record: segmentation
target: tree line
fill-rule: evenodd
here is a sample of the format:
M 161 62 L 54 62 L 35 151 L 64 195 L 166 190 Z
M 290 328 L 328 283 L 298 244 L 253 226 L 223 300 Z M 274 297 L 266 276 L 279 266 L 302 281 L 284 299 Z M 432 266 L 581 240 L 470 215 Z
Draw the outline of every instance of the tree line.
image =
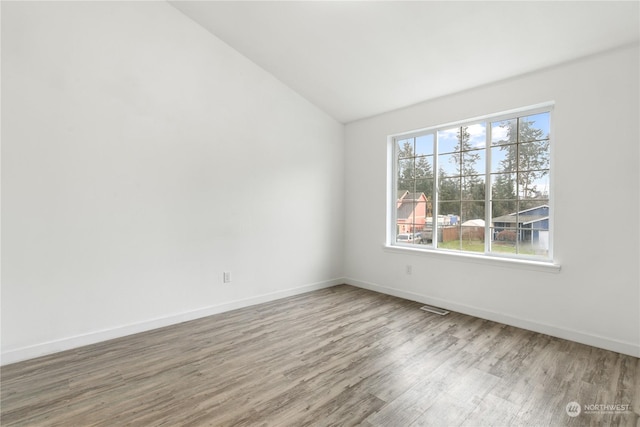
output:
M 534 122 L 521 118 L 501 122 L 498 126 L 504 130 L 504 138 L 492 142 L 492 147 L 496 147 L 503 155 L 497 169 L 491 171 L 493 181 L 491 186 L 492 216 L 496 217 L 540 205 L 548 199 L 547 189 L 539 189 L 536 182 L 548 174 L 549 160 L 549 139 L 542 129 L 536 127 Z M 468 127 L 460 127 L 456 133 L 457 143 L 448 159 L 453 163 L 453 172 L 448 173 L 442 165 L 438 168 L 439 176 L 439 214 L 459 215 L 463 221 L 476 218 L 485 218 L 485 174 L 477 171 L 475 166 L 481 158 L 480 150 L 475 150 L 471 145 Z M 416 156 L 413 139 L 404 141 L 398 148 L 398 192 L 424 193 L 431 203 L 433 199 L 434 174 L 432 169 L 433 155 Z

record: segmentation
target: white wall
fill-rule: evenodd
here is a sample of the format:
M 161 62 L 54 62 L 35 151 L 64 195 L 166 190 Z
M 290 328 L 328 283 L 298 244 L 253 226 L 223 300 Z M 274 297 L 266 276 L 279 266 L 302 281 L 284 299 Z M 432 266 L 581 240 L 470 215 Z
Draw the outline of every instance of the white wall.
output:
M 346 213 L 345 268 L 349 283 L 446 307 L 463 312 L 638 356 L 640 352 L 639 195 L 639 48 L 635 45 L 532 74 L 468 91 L 346 125 Z M 470 262 L 453 257 L 401 254 L 382 250 L 385 239 L 387 135 L 531 105 L 548 101 L 556 101 L 554 117 L 555 258 L 561 265 L 561 273 L 556 273 Z M 409 264 L 413 266 L 413 275 L 407 275 L 404 268 Z
M 2 2 L 2 352 L 5 363 L 336 283 L 343 274 L 343 126 L 332 119 L 164 2 Z M 222 271 L 232 271 L 232 284 L 222 284 Z

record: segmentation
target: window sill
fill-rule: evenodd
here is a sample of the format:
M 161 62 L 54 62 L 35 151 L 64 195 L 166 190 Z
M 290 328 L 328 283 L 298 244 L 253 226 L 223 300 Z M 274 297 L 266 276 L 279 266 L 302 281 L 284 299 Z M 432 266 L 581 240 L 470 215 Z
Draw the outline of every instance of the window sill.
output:
M 432 256 L 445 258 L 449 260 L 459 260 L 465 262 L 471 262 L 480 264 L 523 269 L 553 273 L 559 273 L 561 269 L 561 265 L 550 261 L 541 261 L 526 259 L 517 259 L 505 257 L 482 254 L 460 253 L 453 251 L 438 250 L 423 248 L 416 248 L 392 245 L 383 245 L 383 251 L 391 253 L 408 254 L 422 256 Z

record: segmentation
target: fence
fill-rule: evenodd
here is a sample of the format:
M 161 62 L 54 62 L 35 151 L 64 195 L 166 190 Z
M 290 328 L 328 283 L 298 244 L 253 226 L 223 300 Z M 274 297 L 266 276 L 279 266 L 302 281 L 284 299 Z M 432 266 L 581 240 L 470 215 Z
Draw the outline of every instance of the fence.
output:
M 470 241 L 484 241 L 484 227 L 472 226 L 444 226 L 439 229 L 440 233 L 439 242 L 445 243 L 451 241 L 459 240 L 460 239 Z

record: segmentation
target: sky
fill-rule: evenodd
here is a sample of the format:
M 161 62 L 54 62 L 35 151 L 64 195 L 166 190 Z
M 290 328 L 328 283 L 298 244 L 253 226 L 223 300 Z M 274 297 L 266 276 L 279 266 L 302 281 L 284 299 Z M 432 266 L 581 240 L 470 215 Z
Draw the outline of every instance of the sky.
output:
M 500 172 L 500 162 L 506 158 L 506 151 L 500 149 L 497 145 L 508 138 L 508 126 L 503 126 L 507 121 L 494 121 L 487 120 L 465 126 L 466 130 L 469 134 L 469 144 L 472 150 L 476 150 L 463 155 L 464 161 L 474 161 L 464 166 L 471 167 L 479 174 L 484 174 L 486 170 L 485 160 L 487 154 L 484 149 L 487 143 L 487 127 L 491 125 L 491 139 L 493 148 L 491 150 L 491 173 Z M 439 158 L 438 163 L 438 169 L 443 169 L 447 175 L 458 175 L 457 162 L 460 155 L 446 154 L 454 152 L 458 143 L 457 137 L 460 127 L 454 127 L 449 129 L 439 130 L 416 137 L 415 142 L 415 156 L 426 156 L 434 154 L 434 141 L 437 132 Z M 548 136 L 550 127 L 550 114 L 545 112 L 524 117 L 521 119 L 532 123 L 532 127 L 542 130 L 544 136 Z M 548 176 L 539 185 L 548 188 Z M 406 140 L 411 142 L 412 138 L 399 141 L 400 147 Z M 427 157 L 428 163 L 433 164 L 433 160 Z M 510 119 L 514 126 L 516 119 Z
M 485 148 L 486 144 L 486 129 L 488 121 L 484 121 L 466 126 L 466 130 L 470 135 L 469 142 L 472 148 L 477 149 Z M 452 151 L 457 143 L 457 135 L 459 127 L 438 131 L 438 136 L 439 152 L 442 153 Z M 542 130 L 544 135 L 549 135 L 550 125 L 549 113 L 542 113 L 522 118 L 525 120 L 533 123 L 532 127 L 537 128 Z M 491 123 L 492 142 L 494 143 L 506 139 L 508 128 L 500 125 L 506 121 L 498 121 Z

